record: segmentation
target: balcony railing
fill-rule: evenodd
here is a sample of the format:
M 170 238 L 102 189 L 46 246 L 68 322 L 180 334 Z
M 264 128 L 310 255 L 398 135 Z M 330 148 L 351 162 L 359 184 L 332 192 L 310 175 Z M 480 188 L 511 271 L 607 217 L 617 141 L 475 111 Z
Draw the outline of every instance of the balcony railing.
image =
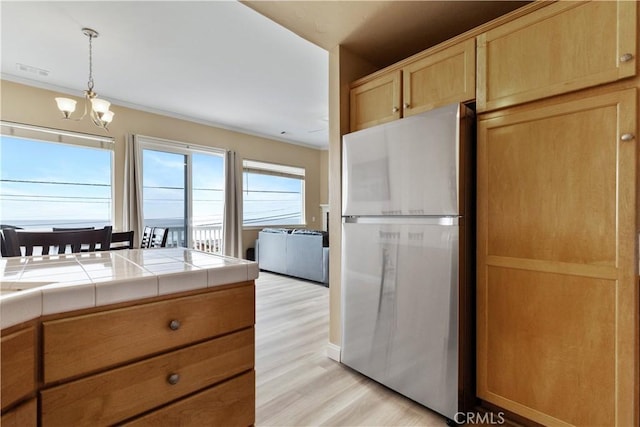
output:
M 192 249 L 194 249 L 210 253 L 218 254 L 222 254 L 223 246 L 223 241 L 222 226 L 191 226 L 192 234 Z M 184 227 L 170 227 L 169 230 L 167 242 L 167 247 L 187 247 L 186 241 L 185 230 Z

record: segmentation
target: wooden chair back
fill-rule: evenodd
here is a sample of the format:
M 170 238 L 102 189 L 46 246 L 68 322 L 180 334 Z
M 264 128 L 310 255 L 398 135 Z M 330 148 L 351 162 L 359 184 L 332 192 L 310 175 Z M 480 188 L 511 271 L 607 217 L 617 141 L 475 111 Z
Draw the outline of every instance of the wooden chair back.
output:
M 123 232 L 116 232 L 112 233 L 110 250 L 132 249 L 134 246 L 134 231 L 127 231 Z
M 92 230 L 60 231 L 43 232 L 17 231 L 14 229 L 4 229 L 2 230 L 5 241 L 6 256 L 28 256 L 33 255 L 33 251 L 35 247 L 42 247 L 42 255 L 48 255 L 52 248 L 57 248 L 57 253 L 62 254 L 66 253 L 68 247 L 72 253 L 77 253 L 84 249 L 89 251 L 102 250 L 109 250 L 111 242 L 112 226 L 107 226 L 102 229 Z M 24 254 L 21 252 L 24 247 Z

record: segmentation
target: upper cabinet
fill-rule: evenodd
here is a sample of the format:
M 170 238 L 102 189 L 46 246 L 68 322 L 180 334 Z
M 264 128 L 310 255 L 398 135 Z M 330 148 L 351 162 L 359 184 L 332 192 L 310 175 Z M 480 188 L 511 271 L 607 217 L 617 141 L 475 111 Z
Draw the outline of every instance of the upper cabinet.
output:
M 452 103 L 469 101 L 475 99 L 475 39 L 471 38 L 446 48 L 423 53 L 391 68 L 374 77 L 367 77 L 353 83 L 350 94 L 350 130 L 355 131 L 390 121 L 420 113 L 434 108 Z
M 434 108 L 452 103 L 468 101 L 475 99 L 475 40 L 473 38 L 415 61 L 402 68 L 403 96 L 403 116 L 406 117 L 424 112 Z
M 401 104 L 401 72 L 397 70 L 382 75 L 359 86 L 352 88 L 350 94 L 350 131 L 355 131 L 401 118 L 400 110 Z
M 478 36 L 478 81 L 477 108 L 479 112 L 505 107 L 613 81 L 635 75 L 637 67 L 636 12 L 637 3 L 633 1 L 619 1 L 615 2 L 593 1 L 589 2 L 559 2 L 545 7 L 486 32 Z

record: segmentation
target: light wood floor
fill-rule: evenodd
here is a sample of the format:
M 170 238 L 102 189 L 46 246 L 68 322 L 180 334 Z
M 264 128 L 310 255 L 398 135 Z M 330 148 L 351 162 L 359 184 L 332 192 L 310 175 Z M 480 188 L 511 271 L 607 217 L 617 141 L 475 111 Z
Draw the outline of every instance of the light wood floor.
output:
M 446 426 L 445 418 L 328 358 L 325 353 L 328 341 L 329 295 L 328 288 L 312 283 L 260 271 L 256 287 L 256 426 Z

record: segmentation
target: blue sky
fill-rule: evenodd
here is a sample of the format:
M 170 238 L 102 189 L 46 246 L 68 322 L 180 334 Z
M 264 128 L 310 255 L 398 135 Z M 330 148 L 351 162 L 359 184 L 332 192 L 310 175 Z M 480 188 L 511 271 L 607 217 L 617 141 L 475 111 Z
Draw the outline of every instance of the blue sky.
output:
M 68 226 L 80 226 L 79 221 L 94 221 L 112 224 L 111 188 L 112 152 L 108 150 L 37 141 L 11 137 L 3 135 L 0 144 L 0 222 L 4 224 L 38 221 L 57 223 L 68 221 Z M 144 149 L 143 163 L 144 179 L 144 210 L 146 219 L 170 219 L 172 223 L 184 221 L 185 155 Z M 277 223 L 279 218 L 289 218 L 300 209 L 302 186 L 299 180 L 267 175 L 244 174 L 245 190 L 248 182 L 250 192 L 243 191 L 245 219 L 270 218 L 263 223 Z M 193 213 L 193 225 L 221 223 L 224 204 L 224 161 L 222 156 L 196 152 L 192 157 Z M 279 222 L 284 223 L 295 223 L 303 220 L 299 217 Z

